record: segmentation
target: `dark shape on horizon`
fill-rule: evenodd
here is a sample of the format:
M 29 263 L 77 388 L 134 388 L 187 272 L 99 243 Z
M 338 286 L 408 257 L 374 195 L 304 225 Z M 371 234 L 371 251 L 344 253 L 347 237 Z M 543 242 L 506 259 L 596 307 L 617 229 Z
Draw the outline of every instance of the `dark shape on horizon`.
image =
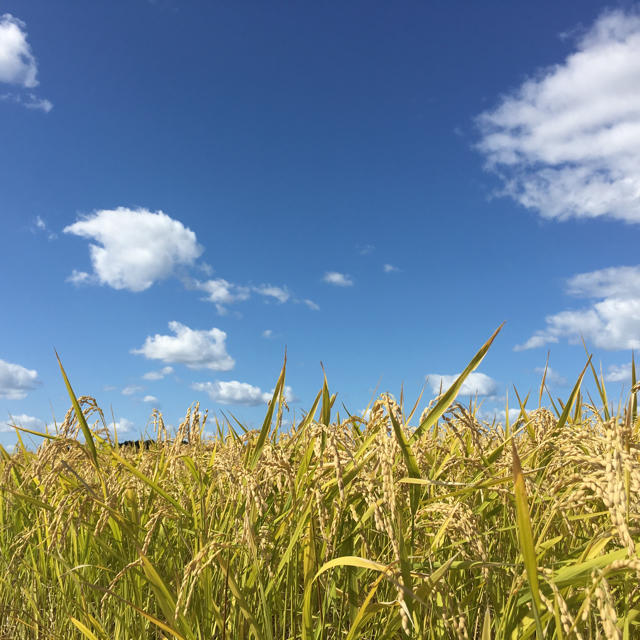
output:
M 173 444 L 173 441 L 160 441 L 159 443 L 155 440 L 151 439 L 144 440 L 126 440 L 118 443 L 118 447 L 126 447 L 138 449 L 142 448 L 148 450 L 152 445 L 156 444 Z M 183 445 L 189 444 L 188 440 L 184 439 L 181 443 Z

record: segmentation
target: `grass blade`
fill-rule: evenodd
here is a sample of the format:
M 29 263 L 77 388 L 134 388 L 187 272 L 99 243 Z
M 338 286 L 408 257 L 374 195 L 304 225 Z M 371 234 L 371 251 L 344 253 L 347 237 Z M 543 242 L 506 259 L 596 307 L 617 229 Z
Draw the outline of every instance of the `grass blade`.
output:
M 542 606 L 539 589 L 537 569 L 537 561 L 529 511 L 526 489 L 521 465 L 514 440 L 512 440 L 513 468 L 514 487 L 518 536 L 522 555 L 524 560 L 525 568 L 533 600 L 532 607 L 537 630 L 538 640 L 544 640 L 540 616 Z
M 449 407 L 455 399 L 460 388 L 469 374 L 473 372 L 479 365 L 485 356 L 492 343 L 504 325 L 504 321 L 494 332 L 484 345 L 479 350 L 471 361 L 449 389 L 428 414 L 423 422 L 416 429 L 409 441 L 410 443 L 419 439 L 422 433 L 426 431 L 437 422 L 440 417 Z
M 285 352 L 284 361 L 283 366 L 270 403 L 257 441 L 250 455 L 247 466 L 249 470 L 254 470 L 268 436 L 271 429 L 272 419 L 276 405 L 280 402 L 284 386 L 286 366 L 287 357 Z
M 97 469 L 99 468 L 98 464 L 97 453 L 92 433 L 88 426 L 75 394 L 70 384 L 69 380 L 61 362 L 59 355 L 56 350 L 56 357 L 70 398 L 79 424 L 86 442 L 86 445 L 89 451 L 92 460 Z

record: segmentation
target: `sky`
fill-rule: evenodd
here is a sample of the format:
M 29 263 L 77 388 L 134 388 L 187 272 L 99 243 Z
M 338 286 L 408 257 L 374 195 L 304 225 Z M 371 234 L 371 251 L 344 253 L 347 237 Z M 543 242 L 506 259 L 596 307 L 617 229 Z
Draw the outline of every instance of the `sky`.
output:
M 424 388 L 421 407 L 453 381 L 498 326 L 505 323 L 484 361 L 461 389 L 460 402 L 477 396 L 487 420 L 515 405 L 514 387 L 536 407 L 542 371 L 549 356 L 547 383 L 552 397 L 566 399 L 587 360 L 585 345 L 615 402 L 629 390 L 632 350 L 640 348 L 640 5 L 632 3 L 464 2 L 219 3 L 190 0 L 0 1 L 0 337 L 0 444 L 10 448 L 17 439 L 11 424 L 42 431 L 61 421 L 70 405 L 53 349 L 58 351 L 77 395 L 94 396 L 122 440 L 143 434 L 154 407 L 174 426 L 195 402 L 220 419 L 232 415 L 249 428 L 259 427 L 287 351 L 287 421 L 298 420 L 310 406 L 326 375 L 342 415 L 362 413 L 377 393 L 391 392 L 411 406 Z

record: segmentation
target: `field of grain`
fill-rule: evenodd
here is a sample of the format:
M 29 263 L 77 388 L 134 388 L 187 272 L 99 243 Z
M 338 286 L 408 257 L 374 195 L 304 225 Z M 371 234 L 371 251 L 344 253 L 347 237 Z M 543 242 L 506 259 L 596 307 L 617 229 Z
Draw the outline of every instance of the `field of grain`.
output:
M 304 419 L 284 431 L 281 423 L 288 410 L 283 397 L 284 366 L 261 431 L 250 431 L 237 424 L 207 424 L 197 405 L 189 410 L 177 433 L 167 434 L 161 414 L 154 414 L 154 444 L 141 448 L 116 446 L 100 410 L 90 396 L 77 398 L 68 384 L 72 406 L 57 433 L 44 435 L 36 452 L 21 445 L 11 454 L 0 448 L 0 638 L 21 639 L 257 638 L 261 640 L 435 638 L 640 638 L 640 532 L 640 473 L 635 368 L 628 403 L 612 416 L 603 382 L 589 361 L 565 403 L 554 400 L 542 388 L 532 401 L 523 399 L 518 421 L 503 426 L 479 421 L 476 407 L 457 404 L 455 396 L 465 378 L 483 359 L 497 331 L 476 355 L 454 385 L 422 409 L 385 393 L 378 397 L 364 420 L 339 407 L 326 382 Z M 584 375 L 593 375 L 600 395 L 598 407 L 579 393 Z

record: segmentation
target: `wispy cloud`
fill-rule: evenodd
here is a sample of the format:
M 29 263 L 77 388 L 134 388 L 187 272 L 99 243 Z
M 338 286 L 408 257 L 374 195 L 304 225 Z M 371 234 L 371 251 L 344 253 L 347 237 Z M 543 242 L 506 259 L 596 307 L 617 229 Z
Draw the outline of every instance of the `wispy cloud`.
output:
M 399 272 L 400 270 L 398 267 L 390 264 L 384 264 L 383 269 L 384 272 L 387 273 Z
M 502 100 L 496 108 L 481 115 L 478 120 L 482 135 L 478 148 L 486 155 L 488 167 L 502 178 L 504 186 L 503 195 L 508 195 L 526 207 L 536 210 L 544 217 L 565 220 L 569 218 L 591 218 L 606 215 L 629 222 L 640 222 L 640 157 L 637 152 L 640 141 L 640 13 L 636 11 L 606 11 L 577 42 L 575 50 L 565 61 L 540 72 Z
M 35 110 L 39 110 L 48 113 L 53 109 L 53 103 L 46 99 L 41 98 L 32 93 L 27 93 L 23 94 L 8 92 L 10 93 L 0 94 L 0 100 L 21 105 L 28 109 Z
M 609 366 L 607 373 L 605 375 L 605 380 L 611 382 L 627 382 L 631 383 L 631 376 L 632 368 L 630 362 L 622 365 L 613 365 Z
M 256 406 L 267 403 L 271 400 L 274 392 L 263 392 L 259 387 L 243 382 L 233 380 L 231 381 L 219 381 L 194 383 L 191 387 L 195 390 L 207 393 L 212 400 L 221 404 L 231 404 L 252 406 Z M 284 395 L 288 402 L 293 401 L 293 394 L 290 386 L 285 386 Z
M 136 385 L 129 385 L 122 389 L 121 393 L 124 395 L 128 396 L 133 395 L 144 390 L 144 388 L 140 386 Z
M 140 349 L 132 349 L 132 353 L 142 355 L 149 359 L 154 359 L 172 363 L 181 363 L 192 369 L 208 368 L 214 370 L 226 371 L 234 368 L 235 362 L 226 351 L 226 333 L 216 328 L 209 330 L 195 330 L 176 321 L 171 321 L 168 326 L 175 336 L 157 334 L 153 337 L 148 336 Z
M 478 413 L 478 419 L 491 423 L 495 421 L 497 424 L 505 424 L 506 418 L 506 410 L 494 408 L 495 409 L 481 409 Z M 517 420 L 520 414 L 520 409 L 514 408 L 509 408 L 509 421 L 511 425 Z
M 596 347 L 608 350 L 623 350 L 640 348 L 640 267 L 614 267 L 596 271 L 579 274 L 568 280 L 567 293 L 576 297 L 596 299 L 590 306 L 575 310 L 565 310 L 545 318 L 546 328 L 537 331 L 525 342 L 513 348 L 518 351 L 539 347 L 549 343 L 557 343 L 562 338 L 567 338 L 570 344 L 578 344 L 582 336 L 587 340 L 591 340 Z
M 306 306 L 312 310 L 316 311 L 320 310 L 320 306 L 313 301 L 309 299 L 305 299 L 301 301 L 306 305 Z
M 42 431 L 45 427 L 45 423 L 38 418 L 24 414 L 18 414 L 10 417 L 8 420 L 0 421 L 0 432 L 9 432 L 14 431 L 14 425 L 16 426 L 38 431 Z
M 497 384 L 495 380 L 485 374 L 477 372 L 474 372 L 469 374 L 463 383 L 458 394 L 460 396 L 495 396 L 497 389 Z M 443 374 L 431 373 L 426 376 L 428 382 L 434 394 L 440 393 L 441 387 L 443 392 L 450 388 L 460 374 Z
M 565 386 L 568 382 L 566 378 L 559 374 L 553 369 L 549 366 L 546 371 L 545 384 L 563 386 Z M 545 367 L 536 367 L 533 372 L 540 374 L 541 376 L 544 375 Z
M 158 398 L 152 395 L 145 395 L 143 398 L 143 402 L 148 403 L 158 403 Z
M 36 216 L 35 220 L 31 223 L 30 230 L 34 233 L 43 233 L 47 236 L 48 240 L 53 240 L 57 238 L 56 234 L 50 230 L 45 220 L 40 216 Z
M 262 336 L 265 338 L 270 338 L 273 336 L 273 332 L 271 329 L 267 329 L 262 332 Z
M 325 273 L 323 277 L 323 281 L 332 285 L 344 287 L 353 286 L 354 283 L 350 276 L 339 272 L 331 271 Z
M 197 242 L 195 233 L 161 211 L 153 212 L 143 209 L 134 210 L 122 207 L 113 210 L 101 210 L 64 228 L 65 232 L 95 241 L 89 246 L 94 273 L 90 274 L 74 270 L 69 280 L 75 284 L 97 282 L 114 288 L 138 292 L 146 290 L 156 282 L 171 276 L 180 265 L 192 265 L 204 250 Z
M 21 399 L 25 398 L 28 392 L 33 390 L 39 386 L 40 382 L 37 371 L 28 369 L 20 365 L 0 360 L 0 397 L 11 399 Z
M 224 316 L 227 312 L 227 306 L 239 302 L 246 301 L 255 293 L 267 299 L 273 299 L 280 303 L 286 303 L 292 296 L 286 286 L 281 287 L 268 284 L 253 285 L 249 286 L 235 284 L 221 278 L 202 281 L 195 279 L 185 281 L 185 287 L 203 291 L 208 295 L 203 300 L 214 303 L 219 314 Z
M 204 281 L 193 280 L 190 286 L 207 293 L 205 300 L 214 303 L 219 314 L 224 315 L 227 311 L 226 306 L 237 302 L 249 299 L 251 290 L 247 287 L 236 285 L 221 278 Z
M 369 243 L 365 244 L 361 244 L 355 246 L 360 255 L 368 255 L 372 253 L 375 249 L 375 246 L 372 244 L 367 244 Z
M 254 287 L 253 286 L 253 291 L 262 296 L 269 298 L 273 298 L 279 302 L 283 303 L 290 299 L 290 294 L 286 287 L 281 287 L 264 284 Z
M 142 378 L 146 380 L 159 380 L 173 373 L 174 369 L 170 366 L 166 366 L 161 369 L 148 372 L 143 374 Z

